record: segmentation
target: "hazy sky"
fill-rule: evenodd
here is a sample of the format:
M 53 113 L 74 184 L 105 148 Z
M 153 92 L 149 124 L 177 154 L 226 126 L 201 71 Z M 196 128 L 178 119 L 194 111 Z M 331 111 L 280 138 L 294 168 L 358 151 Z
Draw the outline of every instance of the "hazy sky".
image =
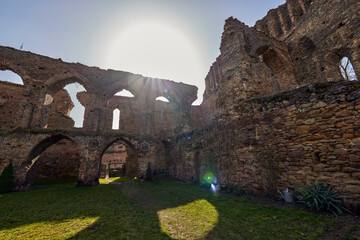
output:
M 49 0 L 35 0 L 29 1 L 11 0 L 0 0 L 0 45 L 18 48 L 24 43 L 23 50 L 56 58 L 60 58 L 68 62 L 78 62 L 91 66 L 97 66 L 104 69 L 113 69 L 127 71 L 151 77 L 168 79 L 195 85 L 199 88 L 197 104 L 201 102 L 205 84 L 204 79 L 211 65 L 220 53 L 219 48 L 224 22 L 228 17 L 233 16 L 251 26 L 258 20 L 265 16 L 268 10 L 284 3 L 285 0 L 140 0 L 63 0 L 59 1 Z M 0 79 L 7 80 L 12 77 L 0 75 Z

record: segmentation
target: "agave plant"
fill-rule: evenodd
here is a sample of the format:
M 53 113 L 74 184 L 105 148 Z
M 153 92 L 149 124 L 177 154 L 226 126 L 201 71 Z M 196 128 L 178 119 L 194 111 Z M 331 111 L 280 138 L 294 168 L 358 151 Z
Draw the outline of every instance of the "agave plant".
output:
M 305 204 L 313 210 L 314 208 L 318 211 L 325 211 L 332 212 L 335 216 L 340 215 L 345 211 L 349 212 L 342 204 L 341 197 L 333 189 L 332 185 L 325 185 L 321 182 L 316 184 L 312 181 L 311 186 L 305 186 L 300 189 L 297 189 L 298 193 L 297 197 L 299 201 L 298 202 Z

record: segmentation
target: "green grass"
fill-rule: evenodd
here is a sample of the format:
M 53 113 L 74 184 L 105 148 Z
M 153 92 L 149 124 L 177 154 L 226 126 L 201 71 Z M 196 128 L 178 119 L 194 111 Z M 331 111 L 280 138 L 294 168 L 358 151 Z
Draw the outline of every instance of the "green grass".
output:
M 127 176 L 124 176 L 120 177 L 112 177 L 105 179 L 99 179 L 100 184 L 108 184 L 114 182 L 114 183 L 129 182 L 133 181 L 137 178 Z
M 225 195 L 213 194 L 207 189 L 181 183 L 160 180 L 155 182 L 135 182 L 127 181 L 119 185 L 113 184 L 104 184 L 94 187 L 70 188 L 56 188 L 12 193 L 0 195 L 0 239 L 148 239 L 270 239 L 319 239 L 327 227 L 334 225 L 333 220 L 324 216 L 311 214 L 307 212 L 290 208 L 280 208 L 270 205 L 250 202 L 246 200 Z
M 52 187 L 69 186 L 75 186 L 77 183 L 77 178 L 56 178 L 58 179 L 46 180 L 36 180 L 34 184 L 34 187 Z

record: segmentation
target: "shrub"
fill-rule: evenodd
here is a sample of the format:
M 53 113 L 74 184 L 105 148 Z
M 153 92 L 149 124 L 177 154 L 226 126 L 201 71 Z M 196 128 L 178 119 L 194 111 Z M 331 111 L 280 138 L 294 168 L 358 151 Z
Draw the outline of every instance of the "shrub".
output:
M 5 167 L 1 176 L 0 177 L 0 193 L 7 193 L 12 191 L 13 185 L 13 172 L 14 172 L 12 163 L 11 160 L 7 167 Z
M 152 181 L 153 179 L 152 171 L 150 162 L 149 161 L 147 167 L 146 171 L 145 180 L 148 181 Z
M 298 193 L 297 197 L 299 201 L 298 202 L 305 204 L 313 210 L 315 208 L 318 212 L 322 211 L 326 211 L 331 212 L 337 217 L 337 214 L 341 214 L 345 211 L 349 212 L 342 204 L 341 197 L 334 191 L 332 186 L 328 185 L 325 186 L 321 181 L 317 184 L 312 182 L 310 186 L 305 186 L 300 189 L 297 189 Z

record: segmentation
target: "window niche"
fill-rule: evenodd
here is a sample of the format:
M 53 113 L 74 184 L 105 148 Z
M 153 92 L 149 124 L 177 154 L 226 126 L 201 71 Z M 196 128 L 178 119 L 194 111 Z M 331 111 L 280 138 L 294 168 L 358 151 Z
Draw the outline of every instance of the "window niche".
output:
M 339 67 L 341 75 L 345 81 L 357 81 L 358 79 L 355 72 L 354 68 L 349 58 L 348 57 L 344 57 L 340 60 L 339 65 Z
M 169 100 L 166 98 L 162 96 L 157 97 L 155 100 L 158 101 L 169 103 Z
M 119 130 L 120 126 L 120 110 L 116 108 L 116 109 L 113 110 L 113 115 L 112 130 Z

